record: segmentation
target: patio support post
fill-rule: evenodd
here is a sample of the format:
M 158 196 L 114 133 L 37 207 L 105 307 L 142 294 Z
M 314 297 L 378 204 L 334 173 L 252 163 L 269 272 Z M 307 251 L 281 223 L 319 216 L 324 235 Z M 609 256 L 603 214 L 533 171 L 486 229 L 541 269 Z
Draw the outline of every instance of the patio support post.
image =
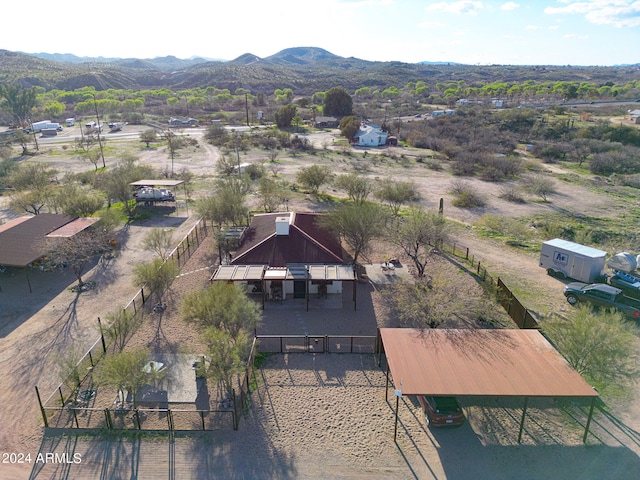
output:
M 309 292 L 310 288 L 309 283 L 309 270 L 308 266 L 306 267 L 305 268 L 305 277 L 306 275 L 305 284 L 306 308 L 307 313 L 309 310 Z
M 590 409 L 587 422 L 586 424 L 585 431 L 583 438 L 583 443 L 587 444 L 586 443 L 586 441 L 588 434 L 595 404 L 596 400 L 596 397 L 593 397 L 591 403 Z
M 523 411 L 521 419 L 519 432 L 518 437 L 518 443 L 521 443 L 521 439 L 524 425 L 525 418 L 527 407 L 528 401 L 528 397 L 525 397 L 524 402 Z
M 358 275 L 357 270 L 355 265 L 353 265 L 353 295 L 354 311 L 358 310 L 357 309 L 357 304 L 356 300 L 357 296 L 356 289 L 357 291 Z

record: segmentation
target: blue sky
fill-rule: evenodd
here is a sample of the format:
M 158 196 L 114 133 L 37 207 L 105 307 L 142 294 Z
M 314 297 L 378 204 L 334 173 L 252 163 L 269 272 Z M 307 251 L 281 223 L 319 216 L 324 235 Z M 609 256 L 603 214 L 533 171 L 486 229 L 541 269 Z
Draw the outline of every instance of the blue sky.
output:
M 169 55 L 185 58 L 196 56 L 220 59 L 232 59 L 246 52 L 265 57 L 289 47 L 304 46 L 320 47 L 340 56 L 383 61 L 446 61 L 471 64 L 560 65 L 606 65 L 640 63 L 640 0 L 475 1 L 361 0 L 239 0 L 233 1 L 191 0 L 187 2 L 151 2 L 147 0 L 115 0 L 75 3 L 31 0 L 3 5 L 4 24 L 0 30 L 0 49 L 25 52 L 72 53 L 81 56 L 127 57 L 148 58 Z M 6 21 L 17 18 L 22 21 Z

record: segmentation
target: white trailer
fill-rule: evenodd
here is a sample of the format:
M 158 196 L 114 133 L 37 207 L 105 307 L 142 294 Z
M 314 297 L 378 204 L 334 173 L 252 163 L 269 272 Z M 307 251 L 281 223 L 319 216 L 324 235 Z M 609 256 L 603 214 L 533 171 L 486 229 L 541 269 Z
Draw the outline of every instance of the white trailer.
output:
M 51 124 L 51 120 L 42 120 L 44 121 L 35 122 L 30 125 L 30 131 L 34 132 L 38 132 L 49 127 L 47 126 Z
M 605 263 L 606 252 L 601 250 L 557 238 L 542 243 L 541 253 L 539 266 L 547 269 L 547 274 L 561 278 L 571 278 L 586 283 L 593 283 L 599 280 L 602 280 Z

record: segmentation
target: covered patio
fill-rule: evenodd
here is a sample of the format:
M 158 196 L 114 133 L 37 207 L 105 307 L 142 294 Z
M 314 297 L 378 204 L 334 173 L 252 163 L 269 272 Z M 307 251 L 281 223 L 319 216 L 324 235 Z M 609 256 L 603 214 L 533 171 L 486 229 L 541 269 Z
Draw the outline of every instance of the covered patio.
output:
M 291 264 L 285 267 L 272 267 L 265 265 L 220 265 L 211 277 L 211 281 L 217 281 L 238 282 L 244 285 L 248 294 L 260 294 L 262 306 L 264 310 L 266 302 L 283 302 L 288 298 L 305 300 L 307 312 L 309 308 L 309 301 L 313 295 L 320 299 L 342 294 L 342 282 L 353 282 L 353 299 L 354 311 L 357 307 L 357 279 L 354 269 L 347 265 L 313 265 Z
M 384 352 L 386 359 L 387 386 L 384 398 L 388 398 L 389 373 L 391 374 L 396 396 L 396 437 L 397 429 L 397 416 L 400 395 L 424 395 L 466 397 L 481 396 L 523 398 L 523 405 L 518 440 L 520 444 L 526 416 L 528 400 L 532 397 L 564 397 L 591 402 L 583 439 L 585 444 L 598 394 L 566 361 L 538 330 L 441 329 L 380 328 L 379 333 L 380 350 L 379 365 Z

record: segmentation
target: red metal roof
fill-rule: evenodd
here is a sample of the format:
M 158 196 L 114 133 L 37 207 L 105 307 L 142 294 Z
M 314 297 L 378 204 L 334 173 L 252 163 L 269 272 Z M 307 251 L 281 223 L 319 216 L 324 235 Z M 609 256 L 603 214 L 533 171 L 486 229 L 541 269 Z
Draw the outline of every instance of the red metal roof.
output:
M 380 332 L 384 349 L 395 387 L 408 395 L 422 394 L 450 396 L 477 396 L 598 397 L 597 393 L 566 361 L 538 330 L 431 329 L 381 328 Z
M 343 263 L 342 250 L 339 240 L 330 232 L 317 225 L 316 220 L 320 214 L 312 213 L 294 213 L 290 223 L 288 235 L 276 235 L 276 218 L 291 215 L 287 213 L 257 214 L 245 233 L 242 243 L 231 263 L 235 265 L 266 264 L 270 266 L 285 266 L 290 263 L 311 264 L 330 264 Z
M 74 220 L 73 216 L 42 213 L 26 220 L 17 219 L 2 227 L 10 226 L 0 232 L 0 265 L 16 267 L 24 267 L 43 256 L 46 252 L 45 236 L 53 231 Z
M 66 238 L 71 237 L 80 232 L 84 230 L 94 224 L 100 220 L 100 218 L 94 217 L 79 217 L 57 229 L 48 234 L 47 233 L 47 237 L 62 237 Z

